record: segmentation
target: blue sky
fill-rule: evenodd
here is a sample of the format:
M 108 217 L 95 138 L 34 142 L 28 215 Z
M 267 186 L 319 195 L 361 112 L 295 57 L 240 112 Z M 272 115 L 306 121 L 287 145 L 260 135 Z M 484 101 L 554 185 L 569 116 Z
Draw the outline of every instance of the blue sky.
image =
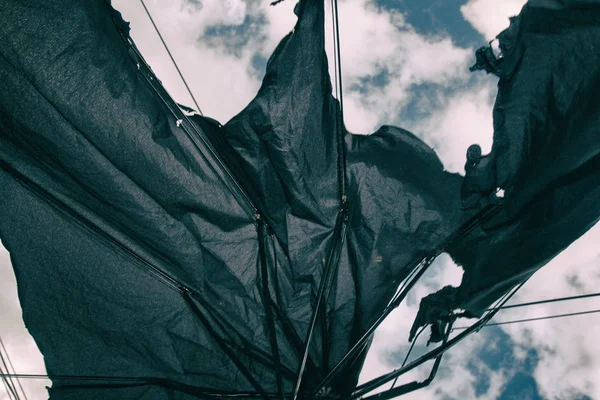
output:
M 521 360 L 515 360 L 512 356 L 512 350 L 514 343 L 509 336 L 499 328 L 492 327 L 489 333 L 489 341 L 494 342 L 493 346 L 485 347 L 481 348 L 476 356 L 479 359 L 492 370 L 510 369 L 514 370 L 514 374 L 509 379 L 504 388 L 500 394 L 499 399 L 528 399 L 532 400 L 537 399 L 541 399 L 535 380 L 531 375 L 537 364 L 537 352 L 533 349 L 528 349 L 525 359 Z M 470 367 L 473 373 L 480 378 L 475 391 L 480 395 L 486 393 L 490 386 L 489 377 L 484 373 L 479 375 L 477 367 L 471 362 Z
M 484 42 L 484 39 L 463 16 L 459 7 L 467 3 L 467 1 L 435 0 L 426 2 L 418 0 L 378 0 L 377 3 L 383 7 L 400 11 L 406 16 L 407 22 L 414 26 L 417 31 L 422 34 L 429 34 L 433 32 L 450 35 L 455 42 L 460 46 L 477 46 Z
M 382 124 L 393 124 L 412 130 L 435 149 L 449 171 L 463 172 L 465 149 L 474 142 L 489 150 L 492 139 L 491 109 L 494 101 L 496 79 L 483 73 L 470 74 L 467 69 L 474 61 L 474 50 L 484 44 L 508 24 L 508 16 L 516 14 L 525 0 L 340 0 L 340 12 L 346 124 L 351 132 L 370 133 Z M 405 398 L 410 399 L 600 399 L 600 386 L 595 382 L 600 373 L 600 346 L 595 339 L 600 333 L 600 319 L 591 316 L 565 321 L 543 322 L 486 329 L 464 341 L 445 356 L 438 378 L 430 388 Z M 174 1 L 146 0 L 205 114 L 225 122 L 248 103 L 258 89 L 266 61 L 276 44 L 294 26 L 293 0 L 287 0 L 276 7 L 268 7 L 269 0 L 178 0 Z M 600 285 L 597 265 L 600 261 L 600 227 L 596 227 L 532 278 L 515 298 L 516 302 L 595 292 Z M 364 370 L 363 379 L 376 376 L 400 365 L 408 348 L 407 335 L 420 298 L 448 284 L 459 285 L 462 271 L 446 257 L 441 257 L 406 302 L 378 330 Z M 20 321 L 14 279 L 7 255 L 4 251 L 0 256 L 0 289 L 0 333 L 5 339 L 18 370 L 27 373 L 44 373 L 42 359 Z M 130 0 L 113 0 L 113 4 L 131 23 L 133 37 L 148 62 L 174 98 L 185 105 L 192 103 L 138 2 Z M 600 307 L 600 302 L 580 302 L 567 305 L 550 305 L 498 315 L 499 321 Z M 35 398 L 43 398 L 45 383 L 26 382 Z M 410 374 L 406 379 L 422 379 L 429 371 L 425 368 Z M 414 351 L 415 356 L 425 351 L 423 338 Z

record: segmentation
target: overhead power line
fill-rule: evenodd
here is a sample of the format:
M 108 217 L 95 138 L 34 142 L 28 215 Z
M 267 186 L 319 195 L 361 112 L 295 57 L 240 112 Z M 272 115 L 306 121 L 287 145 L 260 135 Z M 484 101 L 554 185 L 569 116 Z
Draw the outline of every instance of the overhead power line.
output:
M 483 326 L 484 328 L 487 327 L 504 325 L 535 321 L 545 320 L 575 316 L 591 314 L 600 313 L 600 309 L 596 309 L 598 310 L 593 310 L 587 311 L 562 314 L 553 315 L 541 317 L 531 318 L 516 320 L 506 321 L 494 323 L 489 323 Z M 462 330 L 467 329 L 470 327 L 455 327 L 454 330 Z
M 501 309 L 508 309 L 528 306 L 542 304 L 557 302 L 567 301 L 579 299 L 596 297 L 600 296 L 600 293 L 594 293 L 592 294 L 587 294 L 583 295 L 573 296 L 558 298 L 543 300 L 531 302 L 508 305 L 499 308 Z
M 5 346 L 3 342 L 1 336 L 0 338 L 0 344 L 1 348 L 6 356 L 6 360 L 8 364 L 7 367 L 7 372 L 12 373 L 10 372 L 15 373 L 15 369 L 9 356 L 8 351 Z M 16 378 L 17 383 L 22 393 L 25 400 L 27 400 L 27 396 L 21 384 L 20 379 Z M 10 370 L 8 369 L 10 366 Z M 16 391 L 16 386 L 15 389 Z
M 8 352 L 0 336 L 0 371 L 2 378 L 3 383 L 7 392 L 9 399 L 14 400 L 21 400 L 21 396 L 19 392 L 18 387 L 20 388 L 24 399 L 26 399 L 26 395 L 18 379 L 9 376 L 5 376 L 4 372 L 6 371 L 7 374 L 14 373 L 14 368 L 10 359 Z
M 37 374 L 32 374 L 2 373 L 0 376 L 9 378 L 30 379 L 46 379 L 50 380 L 55 379 L 63 380 L 92 381 L 96 381 L 119 382 L 126 383 L 133 382 L 131 383 L 150 382 L 157 378 L 145 377 L 140 377 L 132 376 L 128 377 L 124 376 L 120 376 L 80 375 L 59 375 Z
M 13 393 L 14 393 L 13 389 L 9 382 L 10 377 L 5 376 L 3 368 L 0 365 L 0 374 L 2 377 L 2 381 L 7 395 L 9 399 L 10 400 L 14 400 L 15 398 Z
M 143 0 L 140 0 L 141 3 L 153 26 L 160 39 L 170 58 L 178 73 L 184 84 L 196 107 L 201 116 L 203 114 L 201 110 L 196 99 L 191 90 L 179 67 L 167 45 L 160 32 Z

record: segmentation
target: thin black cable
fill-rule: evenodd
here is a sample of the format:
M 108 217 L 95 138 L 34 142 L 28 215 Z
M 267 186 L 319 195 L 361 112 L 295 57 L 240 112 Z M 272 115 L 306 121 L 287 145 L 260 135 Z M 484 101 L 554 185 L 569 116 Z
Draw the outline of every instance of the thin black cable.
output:
M 0 338 L 0 345 L 4 352 L 5 353 L 8 364 L 11 370 L 6 369 L 10 374 L 12 369 L 12 373 L 15 373 L 16 371 L 13 365 L 8 352 L 3 342 L 1 336 Z M 16 379 L 17 383 L 22 393 L 25 400 L 28 400 L 27 396 L 21 383 L 19 379 L 17 377 Z
M 332 37 L 334 57 L 333 56 L 334 64 L 334 83 L 335 97 L 339 99 L 338 86 L 338 75 L 337 58 L 336 53 L 337 55 L 337 45 L 335 29 L 336 22 L 335 21 L 335 15 L 333 11 L 334 9 L 334 0 L 331 0 L 330 5 L 331 3 L 331 8 L 332 12 L 331 16 L 332 20 Z
M 589 294 L 574 296 L 550 299 L 543 300 L 516 304 L 504 306 L 499 309 L 508 309 L 529 306 L 557 302 L 574 300 L 579 299 L 596 297 L 600 296 L 600 293 L 592 293 L 594 294 Z
M 204 115 L 197 102 L 187 82 L 179 68 L 174 58 L 167 45 L 160 32 L 143 0 L 140 1 L 157 33 L 172 62 L 176 69 L 185 86 L 193 101 L 200 115 Z
M 5 388 L 6 393 L 9 398 L 9 400 L 11 400 L 13 399 L 12 390 L 7 379 L 4 375 L 2 375 L 2 381 Z M 0 363 L 0 374 L 5 374 L 4 373 L 4 368 L 2 363 Z M 2 355 L 1 351 L 0 353 L 0 357 Z M 10 371 L 6 371 L 9 373 L 10 373 Z
M 135 377 L 113 376 L 101 376 L 93 375 L 95 376 L 77 375 L 59 375 L 37 374 L 10 374 L 1 373 L 0 376 L 9 378 L 28 379 L 45 379 L 50 380 L 54 379 L 61 380 L 79 380 L 102 381 L 134 382 L 138 383 L 143 382 L 150 382 L 155 378 L 145 377 Z
M 14 396 L 13 398 L 11 387 L 9 385 L 8 380 L 4 373 L 3 374 L 3 369 L 0 365 L 0 376 L 2 377 L 2 381 L 5 388 L 6 393 L 9 398 L 9 400 L 14 400 Z
M 411 345 L 405 357 L 401 366 L 402 369 L 405 366 L 408 359 L 419 337 L 424 331 L 426 328 L 426 326 L 423 326 L 418 332 L 415 337 L 411 344 Z M 394 380 L 390 389 L 394 388 L 399 378 L 399 376 L 397 376 Z
M 7 377 L 2 374 L 3 381 L 8 395 L 11 400 L 19 400 L 19 397 L 11 377 Z M 0 351 L 0 372 L 5 370 L 9 372 L 7 365 L 5 361 L 2 353 Z
M 113 382 L 115 383 L 95 384 L 73 384 L 56 386 L 51 390 L 72 389 L 84 389 L 129 387 L 149 385 L 171 389 L 188 394 L 200 399 L 213 398 L 223 399 L 224 398 L 238 398 L 249 399 L 247 398 L 278 399 L 278 393 L 269 393 L 263 394 L 255 392 L 230 392 L 220 391 L 208 388 L 189 385 L 170 380 L 166 378 L 150 377 L 134 377 L 100 376 L 66 375 L 18 374 L 0 374 L 0 377 L 10 377 L 26 379 L 70 380 L 75 381 L 98 381 Z
M 337 69 L 336 73 L 338 77 L 340 109 L 342 117 L 342 123 L 343 121 L 343 104 L 342 81 L 342 74 L 340 40 L 339 25 L 338 4 L 338 0 L 332 0 L 333 4 L 333 8 L 332 11 L 333 13 L 335 34 L 334 35 L 336 47 L 336 53 L 335 57 L 337 57 Z
M 347 175 L 347 157 L 344 136 L 344 116 L 343 91 L 342 68 L 340 41 L 339 25 L 338 4 L 338 0 L 333 0 L 333 12 L 335 24 L 334 29 L 335 29 L 334 42 L 337 46 L 335 57 L 337 57 L 337 69 L 339 92 L 339 96 L 338 100 L 340 104 L 339 119 L 338 146 L 339 156 L 341 159 L 341 168 L 342 172 L 341 181 L 342 202 L 345 203 L 347 196 L 347 184 L 348 180 Z
M 2 377 L 2 381 L 4 385 L 8 398 L 8 400 L 14 400 L 13 393 L 12 395 L 12 390 L 9 385 L 8 386 L 7 379 L 4 377 Z
M 21 400 L 12 377 L 7 378 L 3 378 L 6 380 L 5 385 L 7 389 L 9 396 L 10 397 L 12 393 L 12 397 L 15 400 Z M 2 351 L 0 351 L 0 371 L 6 370 L 10 374 L 10 370 L 7 361 L 8 357 L 8 353 L 6 353 L 6 359 Z
M 587 311 L 553 315 L 541 317 L 531 318 L 516 320 L 506 321 L 494 323 L 488 323 L 482 327 L 497 326 L 511 324 L 526 322 L 543 320 L 560 318 L 567 317 L 583 315 L 598 313 L 600 313 L 600 309 L 593 310 Z M 468 329 L 468 327 L 456 327 L 455 330 L 461 330 Z

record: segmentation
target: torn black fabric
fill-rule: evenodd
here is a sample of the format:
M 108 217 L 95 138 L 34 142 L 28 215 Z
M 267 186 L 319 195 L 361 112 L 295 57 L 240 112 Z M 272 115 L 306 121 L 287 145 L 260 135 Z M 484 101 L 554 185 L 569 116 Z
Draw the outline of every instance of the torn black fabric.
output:
M 337 269 L 316 325 L 301 394 L 306 397 L 382 312 L 401 282 L 422 257 L 438 248 L 461 223 L 460 176 L 447 173 L 433 151 L 410 132 L 385 126 L 370 136 L 351 136 L 339 123 L 339 103 L 332 97 L 324 46 L 324 6 L 321 0 L 303 0 L 297 9 L 298 23 L 270 57 L 264 82 L 256 98 L 224 127 L 209 118 L 184 116 L 127 41 L 128 26 L 105 1 L 55 1 L 0 0 L 0 237 L 11 255 L 26 325 L 40 347 L 50 376 L 110 376 L 148 378 L 151 384 L 114 387 L 55 378 L 52 399 L 71 398 L 187 398 L 204 393 L 247 393 L 249 398 L 293 390 L 317 293 L 332 246 L 341 244 Z M 340 185 L 340 144 L 348 151 L 348 228 L 345 238 L 336 237 L 334 226 L 342 204 Z M 326 391 L 343 397 L 355 387 L 365 354 L 348 366 Z
M 592 48 L 599 38 L 598 1 L 532 1 L 499 37 L 503 59 L 494 65 L 501 79 L 494 115 L 495 138 L 491 155 L 483 156 L 471 147 L 465 179 L 445 171 L 435 152 L 410 132 L 386 125 L 370 136 L 353 136 L 339 123 L 339 103 L 333 98 L 324 49 L 324 6 L 321 0 L 302 0 L 297 8 L 298 23 L 271 56 L 263 83 L 254 101 L 224 126 L 207 118 L 183 115 L 127 40 L 128 26 L 105 1 L 57 0 L 43 4 L 30 0 L 0 0 L 0 238 L 12 256 L 25 323 L 42 351 L 49 374 L 147 378 L 150 384 L 113 387 L 54 379 L 51 398 L 185 398 L 237 393 L 248 398 L 293 391 L 327 258 L 340 257 L 316 324 L 301 393 L 305 398 L 381 314 L 402 281 L 422 258 L 436 252 L 472 213 L 496 201 L 496 188 L 507 190 L 499 213 L 456 243 L 449 253 L 466 269 L 462 285 L 426 299 L 415 327 L 447 317 L 456 307 L 478 316 L 488 305 L 538 269 L 598 221 L 599 209 L 598 89 L 600 57 Z M 343 398 L 356 386 L 366 349 L 323 391 Z M 348 208 L 346 237 L 339 237 L 336 221 L 343 206 Z M 342 167 L 347 169 L 347 204 L 343 204 L 340 180 Z M 346 145 L 347 165 L 340 164 L 340 144 Z
M 474 209 L 498 202 L 496 189 L 506 190 L 499 212 L 448 251 L 465 270 L 461 285 L 449 299 L 441 291 L 434 295 L 446 300 L 446 308 L 437 311 L 440 317 L 457 308 L 463 309 L 473 316 L 481 316 L 489 306 L 515 286 L 523 282 L 593 226 L 600 216 L 600 98 L 597 94 L 600 89 L 600 55 L 596 50 L 596 44 L 600 38 L 600 1 L 535 1 L 531 0 L 524 7 L 519 16 L 511 19 L 510 27 L 498 36 L 502 57 L 497 63 L 497 72 L 500 77 L 494 112 L 494 140 L 491 153 L 483 157 L 475 151 L 468 159 L 462 191 L 464 206 Z M 431 322 L 437 318 L 426 303 L 418 313 Z

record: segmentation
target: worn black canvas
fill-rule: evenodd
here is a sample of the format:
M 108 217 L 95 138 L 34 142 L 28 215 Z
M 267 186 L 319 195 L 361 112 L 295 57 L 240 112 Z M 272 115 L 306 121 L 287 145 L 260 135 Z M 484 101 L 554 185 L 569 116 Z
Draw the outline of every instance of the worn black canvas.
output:
M 424 256 L 434 253 L 482 207 L 500 203 L 493 195 L 498 186 L 507 190 L 499 214 L 449 249 L 466 274 L 445 312 L 459 306 L 474 315 L 540 267 L 598 221 L 598 158 L 596 85 L 598 60 L 593 48 L 599 30 L 597 2 L 572 2 L 557 11 L 545 2 L 530 3 L 500 39 L 505 55 L 497 72 L 501 77 L 495 113 L 495 144 L 490 155 L 471 159 L 466 178 L 446 172 L 434 151 L 410 132 L 386 125 L 370 136 L 355 136 L 343 129 L 338 102 L 332 97 L 324 46 L 324 8 L 321 0 L 302 0 L 296 10 L 299 22 L 271 56 L 263 83 L 255 99 L 226 125 L 201 116 L 186 116 L 164 91 L 128 38 L 128 25 L 107 2 L 83 0 L 0 0 L 0 238 L 12 256 L 25 323 L 43 354 L 53 382 L 52 399 L 184 399 L 230 394 L 250 398 L 293 391 L 303 354 L 304 346 L 326 271 L 333 271 L 315 327 L 301 393 L 305 398 L 379 316 L 403 280 Z M 333 381 L 329 394 L 345 397 L 356 384 L 366 350 Z M 572 52 L 581 52 L 577 62 L 564 65 Z M 440 313 L 429 313 L 423 323 L 434 322 Z M 558 21 L 549 28 L 542 21 L 552 17 Z

